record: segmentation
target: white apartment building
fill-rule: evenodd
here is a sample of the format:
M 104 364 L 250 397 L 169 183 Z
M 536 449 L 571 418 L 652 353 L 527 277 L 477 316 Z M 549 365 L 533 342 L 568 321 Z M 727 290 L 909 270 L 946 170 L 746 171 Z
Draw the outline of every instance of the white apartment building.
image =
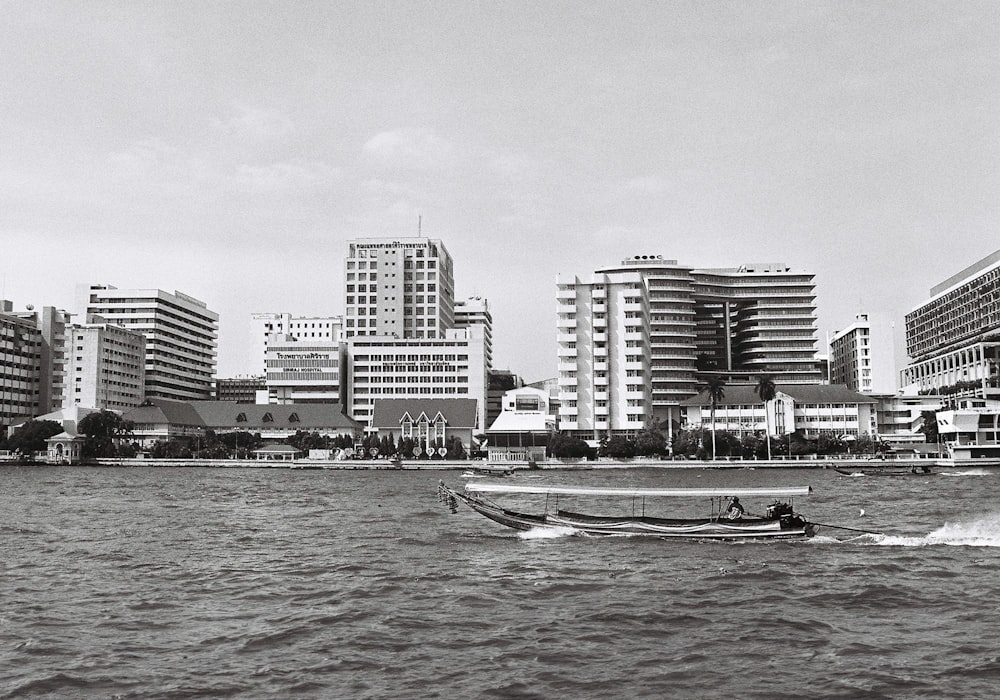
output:
M 109 285 L 93 285 L 85 289 L 82 304 L 87 320 L 94 314 L 103 317 L 107 322 L 142 333 L 146 338 L 145 377 L 145 397 L 184 400 L 210 399 L 216 366 L 218 322 L 218 314 L 208 309 L 204 302 L 176 291 L 172 293 L 154 289 L 118 289 Z
M 254 313 L 251 317 L 252 330 L 251 339 L 252 358 L 259 358 L 262 370 L 266 372 L 266 354 L 268 350 L 269 337 L 273 335 L 283 335 L 304 341 L 338 343 L 343 342 L 343 317 L 339 316 L 320 317 L 304 316 L 293 316 L 289 313 Z
M 343 403 L 343 387 L 341 369 L 343 365 L 343 345 L 339 342 L 323 339 L 301 338 L 287 334 L 272 334 L 268 336 L 265 358 L 266 372 L 265 378 L 269 404 Z
M 493 353 L 493 323 L 488 302 L 485 298 L 476 296 L 463 300 L 456 301 L 454 305 L 454 327 L 462 329 L 477 325 L 482 326 L 485 346 L 485 358 L 487 370 L 492 369 Z
M 647 287 L 639 270 L 598 272 L 588 277 L 559 278 L 557 331 L 559 386 L 559 429 L 580 438 L 595 440 L 606 434 L 629 434 L 641 430 L 652 413 L 653 401 L 650 305 Z M 693 313 L 688 318 L 693 336 Z
M 349 339 L 347 345 L 348 376 L 346 405 L 349 409 L 348 416 L 370 427 L 376 399 L 464 398 L 477 400 L 477 426 L 480 431 L 485 429 L 486 386 L 485 343 L 481 327 L 477 325 L 466 329 L 449 329 L 438 338 L 401 338 L 359 335 Z
M 897 387 L 892 324 L 887 316 L 875 314 L 858 314 L 854 323 L 833 335 L 829 344 L 830 384 L 843 384 L 852 390 L 867 394 L 895 394 Z
M 452 259 L 441 240 L 419 238 L 368 238 L 349 241 L 345 269 L 345 333 L 348 338 L 365 335 L 401 338 L 443 338 L 447 330 L 454 327 L 454 280 Z
M 146 339 L 143 333 L 102 321 L 94 315 L 91 323 L 70 325 L 66 330 L 68 342 L 66 368 L 66 389 L 62 408 L 78 407 L 124 411 L 143 403 L 145 386 L 145 351 Z
M 816 357 L 816 326 L 813 275 L 778 263 L 748 264 L 736 268 L 696 269 L 656 255 L 636 255 L 617 266 L 599 269 L 590 277 L 560 277 L 557 281 L 560 427 L 586 439 L 640 430 L 651 417 L 669 426 L 681 419 L 680 402 L 696 394 L 699 377 L 710 373 L 747 380 L 768 373 L 775 381 L 811 383 L 823 378 Z

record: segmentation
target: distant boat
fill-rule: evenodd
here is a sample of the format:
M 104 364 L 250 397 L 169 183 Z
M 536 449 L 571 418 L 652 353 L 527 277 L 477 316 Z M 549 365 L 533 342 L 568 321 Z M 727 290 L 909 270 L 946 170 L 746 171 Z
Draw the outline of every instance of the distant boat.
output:
M 905 467 L 869 467 L 859 468 L 851 470 L 839 467 L 833 468 L 839 473 L 846 476 L 919 476 L 935 474 L 928 465 L 917 465 Z
M 592 535 L 629 535 L 653 536 L 668 539 L 709 540 L 783 539 L 812 537 L 818 528 L 796 513 L 789 502 L 775 501 L 768 506 L 763 517 L 749 516 L 725 517 L 723 503 L 728 499 L 743 497 L 786 498 L 810 493 L 811 487 L 765 488 L 689 488 L 667 489 L 594 488 L 516 484 L 467 483 L 463 492 L 449 488 L 441 481 L 438 488 L 439 499 L 455 513 L 460 502 L 487 518 L 505 526 L 524 531 L 538 528 Z M 634 512 L 637 507 L 641 514 L 626 516 L 595 515 L 560 509 L 558 503 L 563 496 L 584 497 L 618 497 L 631 500 Z M 698 498 L 710 498 L 710 514 L 701 518 L 665 518 L 645 515 L 646 499 L 667 498 Z M 525 494 L 545 497 L 545 505 L 540 513 L 526 513 L 506 508 L 487 498 L 483 494 Z

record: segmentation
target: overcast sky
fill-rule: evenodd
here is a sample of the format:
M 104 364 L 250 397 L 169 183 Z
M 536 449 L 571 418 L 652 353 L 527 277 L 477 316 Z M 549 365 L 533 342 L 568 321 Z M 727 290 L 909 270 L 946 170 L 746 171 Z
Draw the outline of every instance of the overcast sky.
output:
M 219 375 L 250 373 L 260 364 L 247 350 L 252 312 L 341 315 L 346 240 L 418 235 L 442 239 L 455 260 L 456 297 L 485 296 L 495 321 L 495 363 L 532 381 L 555 376 L 555 282 L 557 273 L 584 275 L 635 254 L 657 254 L 699 267 L 729 267 L 748 262 L 779 262 L 816 273 L 821 346 L 828 332 L 848 325 L 859 312 L 891 314 L 901 329 L 904 314 L 928 297 L 929 288 L 1000 247 L 1000 10 L 995 2 L 473 2 L 36 2 L 0 0 L 0 294 L 24 309 L 25 304 L 76 309 L 76 285 L 96 283 L 183 291 L 220 313 Z

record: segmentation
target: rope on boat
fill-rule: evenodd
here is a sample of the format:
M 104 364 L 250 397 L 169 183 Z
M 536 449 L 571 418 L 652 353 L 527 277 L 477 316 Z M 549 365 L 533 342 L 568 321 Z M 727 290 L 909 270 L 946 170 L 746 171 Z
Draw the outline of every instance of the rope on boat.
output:
M 877 535 L 881 535 L 885 534 L 881 532 L 868 530 L 837 525 L 808 521 L 812 524 L 821 527 L 831 528 L 862 533 L 864 534 Z

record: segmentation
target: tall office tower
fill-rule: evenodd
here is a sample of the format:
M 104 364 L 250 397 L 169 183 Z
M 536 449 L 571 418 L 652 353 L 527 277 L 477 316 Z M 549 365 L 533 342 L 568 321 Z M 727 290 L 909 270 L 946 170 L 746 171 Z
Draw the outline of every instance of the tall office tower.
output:
M 817 382 L 822 378 L 815 358 L 816 326 L 813 275 L 775 264 L 749 265 L 728 269 L 695 269 L 655 255 L 638 255 L 624 260 L 620 265 L 599 269 L 592 277 L 557 280 L 561 428 L 594 439 L 607 434 L 636 432 L 652 418 L 666 425 L 669 433 L 681 417 L 680 402 L 696 394 L 699 378 L 713 373 L 747 382 L 767 373 L 779 382 Z
M 344 347 L 341 343 L 330 340 L 305 338 L 300 339 L 288 334 L 273 334 L 268 337 L 268 348 L 266 352 L 266 385 L 268 393 L 268 403 L 281 404 L 312 403 L 343 403 L 346 397 L 341 393 L 344 389 L 341 370 Z
M 835 334 L 830 341 L 830 383 L 846 385 L 850 389 L 862 393 L 896 394 L 896 372 L 894 358 L 894 347 L 891 322 L 886 315 L 859 314 L 853 324 Z
M 485 357 L 487 372 L 492 368 L 492 350 L 493 346 L 492 337 L 492 317 L 487 300 L 477 296 L 464 300 L 456 301 L 454 307 L 454 327 L 461 329 L 476 325 L 482 326 L 485 345 Z
M 145 379 L 146 338 L 143 333 L 108 323 L 97 316 L 91 316 L 91 323 L 70 325 L 65 331 L 69 341 L 66 365 L 66 390 L 61 407 L 80 407 L 123 411 L 139 406 L 144 399 Z
M 12 302 L 0 298 L 0 433 L 16 419 L 32 418 L 45 413 L 39 403 L 41 376 L 41 351 L 42 341 L 36 314 L 31 310 L 24 312 L 14 312 Z
M 454 327 L 454 284 L 452 259 L 441 241 L 422 238 L 371 238 L 349 241 L 345 269 L 346 337 L 371 335 L 401 338 L 441 338 L 447 330 Z
M 904 393 L 931 393 L 1000 398 L 1000 249 L 933 287 L 929 299 L 916 307 L 905 318 L 905 341 L 910 363 L 900 374 Z
M 347 360 L 351 379 L 347 388 L 347 404 L 351 418 L 369 426 L 372 417 L 375 399 L 461 398 L 477 400 L 477 425 L 479 430 L 486 429 L 486 390 L 485 343 L 481 326 L 474 325 L 464 329 L 449 329 L 436 339 L 357 336 L 348 340 Z
M 752 380 L 766 373 L 779 383 L 817 383 L 823 379 L 816 358 L 817 330 L 814 275 L 805 271 L 792 269 L 782 263 L 744 264 L 732 269 L 692 269 L 693 294 L 697 311 L 698 337 L 697 357 L 699 369 Z
M 72 322 L 72 314 L 66 311 L 47 306 L 42 309 L 38 324 L 42 336 L 41 359 L 40 396 L 39 400 L 40 408 L 43 414 L 56 411 L 63 406 L 66 397 L 67 351 L 67 328 Z
M 342 316 L 316 317 L 294 316 L 288 313 L 253 313 L 252 318 L 252 358 L 260 361 L 262 370 L 266 373 L 266 362 L 265 357 L 268 350 L 269 335 L 282 335 L 309 342 L 316 341 L 339 343 L 344 341 Z
M 650 317 L 651 307 L 647 285 L 640 270 L 599 271 L 588 278 L 559 278 L 557 331 L 559 386 L 559 429 L 593 441 L 607 434 L 640 431 L 652 415 L 653 399 L 653 360 Z M 661 372 L 662 387 L 668 390 L 666 372 Z M 689 360 L 693 366 L 693 352 L 688 352 Z M 686 381 L 693 386 L 693 376 Z M 691 332 L 693 350 L 693 322 Z
M 118 289 L 109 285 L 93 285 L 86 289 L 83 303 L 88 321 L 92 315 L 102 316 L 106 322 L 140 332 L 146 336 L 145 377 L 145 397 L 184 400 L 205 400 L 211 397 L 216 363 L 218 314 L 208 309 L 204 302 L 176 291 L 172 294 L 161 290 L 145 289 Z

